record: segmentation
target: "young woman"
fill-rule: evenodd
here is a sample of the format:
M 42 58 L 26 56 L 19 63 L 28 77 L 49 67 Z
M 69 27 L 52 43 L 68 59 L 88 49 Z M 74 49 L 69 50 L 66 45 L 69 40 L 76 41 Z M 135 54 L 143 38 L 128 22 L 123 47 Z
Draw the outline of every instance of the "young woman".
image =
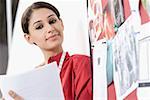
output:
M 29 6 L 23 14 L 21 21 L 22 27 L 24 34 L 25 39 L 31 44 L 35 44 L 36 45 L 40 48 L 43 53 L 45 60 L 44 64 L 42 65 L 47 64 L 56 61 L 60 70 L 60 77 L 64 94 L 65 100 L 92 100 L 92 76 L 90 59 L 88 56 L 82 55 L 75 55 L 69 56 L 68 52 L 64 52 L 62 47 L 63 37 L 63 32 L 64 28 L 62 19 L 60 18 L 60 14 L 58 10 L 52 5 L 48 3 L 44 2 L 36 2 Z M 23 100 L 23 97 L 19 96 L 19 93 L 16 93 L 10 89 L 9 94 L 13 99 L 18 100 Z

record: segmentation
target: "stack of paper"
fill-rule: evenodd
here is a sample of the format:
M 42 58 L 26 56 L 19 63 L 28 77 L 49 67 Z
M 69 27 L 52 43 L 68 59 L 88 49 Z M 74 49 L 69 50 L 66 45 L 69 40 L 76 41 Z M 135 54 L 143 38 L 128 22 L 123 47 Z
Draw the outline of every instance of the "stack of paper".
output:
M 10 96 L 8 95 L 8 91 L 11 90 L 15 91 L 15 92 L 21 96 L 26 100 L 64 100 L 63 92 L 62 89 L 61 82 L 59 74 L 59 68 L 58 70 L 56 62 L 53 62 L 53 63 L 46 65 L 40 68 L 37 68 L 33 70 L 32 71 L 17 75 L 9 76 L 5 75 L 1 75 L 0 78 L 0 84 L 1 90 L 3 94 L 3 97 L 7 100 L 11 100 Z

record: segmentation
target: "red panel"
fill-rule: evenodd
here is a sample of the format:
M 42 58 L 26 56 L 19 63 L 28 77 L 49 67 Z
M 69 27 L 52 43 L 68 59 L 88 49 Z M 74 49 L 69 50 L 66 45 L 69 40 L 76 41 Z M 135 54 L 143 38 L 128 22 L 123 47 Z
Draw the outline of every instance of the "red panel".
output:
M 130 16 L 131 12 L 130 3 L 129 5 L 129 0 L 123 0 L 124 13 L 125 19 L 125 20 Z
M 146 23 L 150 21 L 150 17 L 146 11 L 146 10 L 143 6 L 141 2 L 141 0 L 140 0 L 139 7 L 141 19 L 141 24 L 142 24 Z
M 110 86 L 109 84 L 107 91 L 108 89 L 108 100 L 116 100 L 116 94 L 114 86 L 114 84 L 113 82 Z M 135 90 L 124 99 L 125 100 L 139 100 L 137 98 L 136 91 L 137 93 L 137 89 Z

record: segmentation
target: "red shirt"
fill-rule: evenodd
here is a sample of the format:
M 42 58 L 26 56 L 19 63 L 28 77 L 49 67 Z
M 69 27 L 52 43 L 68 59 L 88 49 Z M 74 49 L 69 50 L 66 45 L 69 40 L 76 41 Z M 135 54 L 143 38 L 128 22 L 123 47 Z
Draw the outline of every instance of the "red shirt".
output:
M 66 52 L 65 60 L 64 60 L 60 74 L 61 81 L 63 89 L 65 100 L 91 100 L 93 99 L 92 90 L 92 75 L 91 70 L 90 57 L 83 55 L 77 55 L 69 56 L 68 52 L 67 54 Z M 49 58 L 48 63 L 55 61 L 56 61 L 58 65 L 62 54 L 63 53 L 61 53 L 57 55 Z

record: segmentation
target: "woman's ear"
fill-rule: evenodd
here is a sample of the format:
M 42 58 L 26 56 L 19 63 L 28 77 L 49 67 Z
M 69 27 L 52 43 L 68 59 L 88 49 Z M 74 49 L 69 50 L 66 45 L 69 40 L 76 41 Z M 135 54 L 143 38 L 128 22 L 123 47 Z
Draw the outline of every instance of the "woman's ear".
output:
M 32 40 L 29 34 L 26 33 L 25 32 L 24 37 L 28 43 L 33 44 Z
M 60 17 L 61 25 L 63 28 L 64 31 L 64 25 L 62 19 Z

